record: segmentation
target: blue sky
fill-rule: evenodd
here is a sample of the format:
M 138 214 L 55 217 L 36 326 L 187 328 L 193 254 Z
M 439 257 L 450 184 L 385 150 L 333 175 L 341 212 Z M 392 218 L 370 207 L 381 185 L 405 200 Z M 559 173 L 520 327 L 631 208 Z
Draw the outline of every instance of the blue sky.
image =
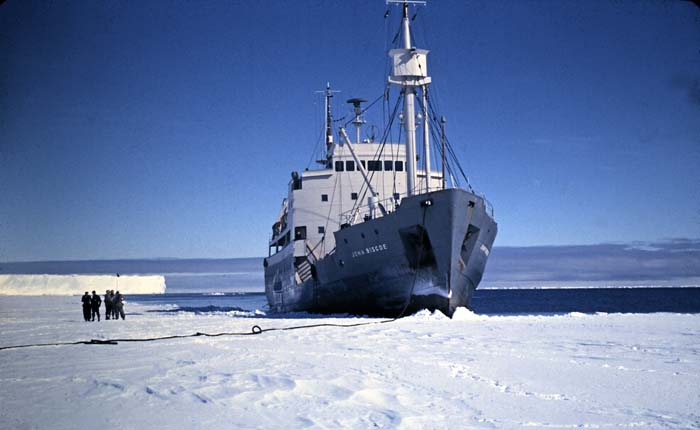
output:
M 322 121 L 322 101 L 315 92 L 328 81 L 341 92 L 334 107 L 338 117 L 347 113 L 342 100 L 355 96 L 373 99 L 382 93 L 386 76 L 386 50 L 397 27 L 398 9 L 394 7 L 386 21 L 384 1 L 234 2 L 43 2 L 8 0 L 0 8 L 0 261 L 67 259 L 259 256 L 265 254 L 268 236 L 291 171 L 306 168 L 316 146 Z M 448 118 L 448 133 L 474 186 L 494 204 L 500 230 L 496 246 L 582 245 L 700 237 L 700 9 L 686 1 L 440 1 L 420 9 L 413 29 L 417 45 L 431 50 L 429 67 L 440 112 Z M 380 123 L 379 111 L 368 122 Z

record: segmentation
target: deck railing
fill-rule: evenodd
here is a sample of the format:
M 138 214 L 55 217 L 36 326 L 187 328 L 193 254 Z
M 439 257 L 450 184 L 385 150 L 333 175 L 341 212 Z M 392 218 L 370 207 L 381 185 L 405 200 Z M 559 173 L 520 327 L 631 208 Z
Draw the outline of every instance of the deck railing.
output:
M 398 200 L 393 196 L 375 201 L 375 206 L 373 214 L 369 203 L 358 205 L 352 209 L 344 212 L 339 215 L 341 227 L 344 224 L 354 225 L 358 220 L 362 220 L 381 217 L 386 213 L 390 213 L 394 211 L 398 208 L 401 198 L 406 197 L 405 193 L 401 194 L 397 193 Z M 380 209 L 380 204 L 382 209 Z

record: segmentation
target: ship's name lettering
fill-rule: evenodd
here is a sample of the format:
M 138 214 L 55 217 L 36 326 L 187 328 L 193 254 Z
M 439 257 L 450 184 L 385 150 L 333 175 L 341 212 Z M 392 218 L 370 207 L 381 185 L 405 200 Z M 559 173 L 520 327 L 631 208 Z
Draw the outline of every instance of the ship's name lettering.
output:
M 388 250 L 388 247 L 386 243 L 367 247 L 358 250 L 352 251 L 352 258 L 354 258 L 378 252 L 382 252 Z

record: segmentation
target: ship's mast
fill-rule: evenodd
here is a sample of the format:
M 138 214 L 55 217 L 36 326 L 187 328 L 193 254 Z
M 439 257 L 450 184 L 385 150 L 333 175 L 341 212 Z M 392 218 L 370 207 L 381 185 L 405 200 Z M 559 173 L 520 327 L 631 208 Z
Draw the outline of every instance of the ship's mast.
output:
M 445 129 L 446 119 L 443 115 L 441 118 L 441 154 L 442 160 L 441 158 L 442 180 L 442 190 L 446 189 L 446 174 L 445 170 L 446 156 L 445 152 L 446 150 L 446 144 Z
M 327 83 L 325 90 L 321 91 L 316 91 L 316 93 L 323 93 L 325 103 L 324 107 L 325 115 L 324 123 L 325 129 L 326 157 L 328 161 L 330 156 L 330 151 L 333 144 L 332 119 L 331 110 L 331 98 L 333 97 L 333 93 L 337 93 L 341 91 L 331 90 L 330 83 Z
M 415 90 L 412 86 L 404 86 L 404 105 L 405 119 L 404 123 L 406 136 L 407 190 L 407 195 L 410 196 L 415 192 L 416 172 L 416 156 L 415 133 L 415 112 L 414 108 Z M 410 37 L 410 29 L 408 13 L 408 3 L 404 1 L 403 8 L 403 48 L 410 50 L 411 46 Z
M 361 128 L 366 122 L 361 116 L 363 111 L 361 105 L 363 103 L 367 101 L 367 100 L 359 98 L 351 98 L 346 102 L 353 105 L 353 109 L 355 116 L 354 120 L 352 122 L 356 129 L 356 143 L 360 145 L 361 139 Z
M 325 94 L 325 111 L 326 115 L 325 120 L 326 138 L 326 142 L 327 150 L 329 150 L 333 143 L 333 134 L 331 126 L 331 107 L 330 100 L 333 96 L 330 87 L 330 83 L 328 82 L 326 87 Z
M 403 37 L 403 49 L 392 49 L 389 53 L 393 64 L 392 73 L 388 81 L 393 84 L 401 86 L 404 97 L 404 124 L 406 136 L 406 160 L 407 182 L 407 195 L 410 196 L 416 193 L 416 145 L 415 102 L 416 88 L 429 84 L 431 80 L 427 75 L 427 55 L 428 51 L 412 48 L 408 12 L 408 3 L 425 5 L 425 1 L 407 0 L 387 0 L 387 3 L 402 3 L 403 9 L 402 27 Z
M 424 85 L 422 89 L 423 124 L 423 147 L 425 179 L 425 191 L 430 192 L 430 152 L 429 129 L 429 115 L 427 107 L 427 90 L 428 86 Z

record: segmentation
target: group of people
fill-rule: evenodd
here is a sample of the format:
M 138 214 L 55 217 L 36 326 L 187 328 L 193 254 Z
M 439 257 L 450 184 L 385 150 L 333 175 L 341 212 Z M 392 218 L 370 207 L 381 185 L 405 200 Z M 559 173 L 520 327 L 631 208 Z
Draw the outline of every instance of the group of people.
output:
M 104 295 L 105 311 L 105 320 L 117 319 L 121 316 L 122 320 L 125 320 L 124 305 L 124 298 L 119 291 L 107 290 Z M 86 291 L 82 299 L 83 315 L 85 321 L 95 321 L 95 316 L 99 322 L 100 320 L 100 308 L 102 300 L 93 289 L 92 296 Z

